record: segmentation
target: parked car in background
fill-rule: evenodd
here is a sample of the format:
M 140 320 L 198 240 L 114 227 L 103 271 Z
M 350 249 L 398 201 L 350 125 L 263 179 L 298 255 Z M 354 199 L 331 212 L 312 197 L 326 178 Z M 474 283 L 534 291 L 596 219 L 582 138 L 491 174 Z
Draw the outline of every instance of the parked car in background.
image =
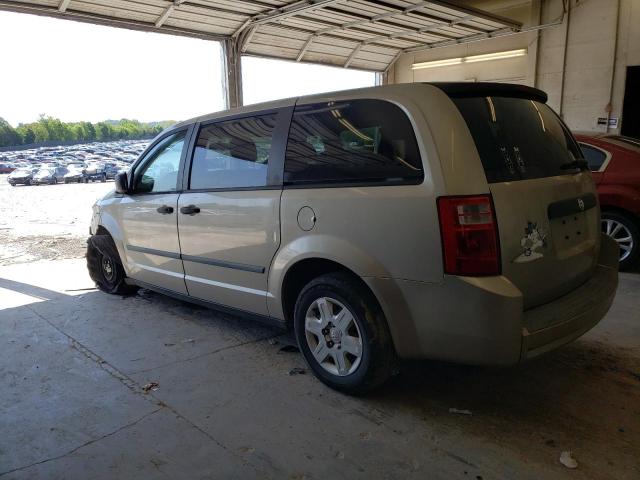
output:
M 69 170 L 65 167 L 52 165 L 40 168 L 33 176 L 32 183 L 37 185 L 48 184 L 57 184 L 58 182 L 63 180 L 65 175 Z
M 597 188 L 602 211 L 602 230 L 617 241 L 620 251 L 620 269 L 628 269 L 636 265 L 640 256 L 640 140 L 619 136 L 597 136 L 580 134 L 576 136 L 584 156 L 588 163 Z
M 19 168 L 10 173 L 7 179 L 8 183 L 14 186 L 20 184 L 27 185 L 31 185 L 33 180 L 33 176 L 37 168 L 29 167 L 25 167 L 23 168 Z
M 576 141 L 558 116 L 546 104 L 546 93 L 523 85 L 472 83 L 392 85 L 285 100 L 209 115 L 180 123 L 160 134 L 128 172 L 116 175 L 115 189 L 95 204 L 86 259 L 91 276 L 101 290 L 118 295 L 137 285 L 223 310 L 234 309 L 293 328 L 303 356 L 317 377 L 333 388 L 358 394 L 380 384 L 396 370 L 397 357 L 434 359 L 484 365 L 511 365 L 540 355 L 580 337 L 603 318 L 614 299 L 618 280 L 618 246 L 601 232 L 596 190 Z
M 105 166 L 103 163 L 91 162 L 93 163 L 87 163 L 87 168 L 86 166 L 85 172 L 87 180 L 96 181 L 106 182 L 107 178 L 107 174 Z
M 86 183 L 87 180 L 85 171 L 86 167 L 84 164 L 68 164 L 68 172 L 64 176 L 64 183 Z
M 0 174 L 5 174 L 10 173 L 15 170 L 15 166 L 11 164 L 7 163 L 0 163 Z
M 123 168 L 118 165 L 118 164 L 111 162 L 107 163 L 105 163 L 105 170 L 107 179 L 114 179 L 116 174 Z

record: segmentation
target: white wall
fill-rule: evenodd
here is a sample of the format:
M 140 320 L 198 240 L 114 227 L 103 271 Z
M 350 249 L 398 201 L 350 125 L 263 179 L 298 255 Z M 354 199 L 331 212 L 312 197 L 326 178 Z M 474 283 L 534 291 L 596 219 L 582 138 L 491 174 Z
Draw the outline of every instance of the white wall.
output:
M 467 44 L 422 51 L 401 56 L 389 73 L 388 82 L 393 83 L 440 81 L 494 81 L 519 83 L 534 86 L 547 92 L 550 105 L 561 114 L 569 126 L 576 131 L 596 131 L 604 129 L 597 125 L 597 118 L 606 116 L 613 82 L 611 116 L 621 118 L 627 65 L 640 65 L 640 0 L 574 0 L 570 0 L 570 13 L 561 25 L 536 32 L 524 33 Z M 562 0 L 503 0 L 476 2 L 475 6 L 521 21 L 525 27 L 552 22 L 562 16 Z M 527 48 L 528 54 L 524 57 L 418 70 L 411 70 L 412 63 L 508 50 Z M 614 52 L 616 35 L 618 40 L 614 75 Z M 619 22 L 617 13 L 618 1 L 620 5 Z

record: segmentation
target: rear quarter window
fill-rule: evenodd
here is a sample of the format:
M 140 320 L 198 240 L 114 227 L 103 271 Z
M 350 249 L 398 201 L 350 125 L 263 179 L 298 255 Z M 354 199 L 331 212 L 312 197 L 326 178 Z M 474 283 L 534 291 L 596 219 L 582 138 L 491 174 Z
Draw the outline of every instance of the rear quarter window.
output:
M 376 184 L 421 183 L 423 176 L 422 162 L 413 128 L 408 118 L 401 108 L 394 104 L 380 100 L 367 99 L 313 104 L 296 107 L 290 129 L 286 153 L 284 179 L 287 185 L 330 184 Z
M 534 179 L 566 174 L 570 172 L 561 168 L 565 164 L 583 158 L 575 141 L 558 117 L 546 104 L 528 98 L 494 97 L 474 97 L 452 98 L 467 124 L 475 143 L 483 165 L 488 183 L 494 183 Z

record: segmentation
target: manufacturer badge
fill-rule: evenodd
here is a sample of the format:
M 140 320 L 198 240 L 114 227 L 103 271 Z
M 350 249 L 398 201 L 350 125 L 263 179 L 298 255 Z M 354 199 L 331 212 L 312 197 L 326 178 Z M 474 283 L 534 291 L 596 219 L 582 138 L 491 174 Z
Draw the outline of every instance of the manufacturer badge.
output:
M 581 211 L 584 211 L 585 209 L 585 205 L 583 200 L 582 199 L 578 199 L 578 205 Z

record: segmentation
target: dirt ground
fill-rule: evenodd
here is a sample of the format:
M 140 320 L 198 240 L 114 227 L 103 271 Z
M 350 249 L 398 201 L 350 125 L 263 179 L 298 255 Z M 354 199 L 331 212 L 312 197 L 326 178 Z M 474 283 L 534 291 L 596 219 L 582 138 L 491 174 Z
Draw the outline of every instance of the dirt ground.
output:
M 292 342 L 290 335 L 236 316 L 220 314 L 144 290 L 128 298 L 96 292 L 86 272 L 83 257 L 93 201 L 113 187 L 113 183 L 12 188 L 0 177 L 0 478 L 31 479 L 199 478 L 350 479 L 587 479 L 640 480 L 640 274 L 623 273 L 613 308 L 596 328 L 574 343 L 518 367 L 502 369 L 469 367 L 426 361 L 402 363 L 402 373 L 378 391 L 361 398 L 346 397 L 327 388 L 310 375 L 299 353 L 281 350 Z M 564 451 L 571 451 L 579 466 L 571 471 L 558 461 Z
M 0 175 L 0 265 L 30 262 L 42 259 L 59 259 L 83 257 L 86 247 L 86 239 L 89 234 L 88 227 L 91 217 L 91 208 L 94 202 L 113 188 L 113 182 L 102 183 L 45 185 L 41 186 L 19 186 L 11 187 L 6 180 L 7 175 Z

